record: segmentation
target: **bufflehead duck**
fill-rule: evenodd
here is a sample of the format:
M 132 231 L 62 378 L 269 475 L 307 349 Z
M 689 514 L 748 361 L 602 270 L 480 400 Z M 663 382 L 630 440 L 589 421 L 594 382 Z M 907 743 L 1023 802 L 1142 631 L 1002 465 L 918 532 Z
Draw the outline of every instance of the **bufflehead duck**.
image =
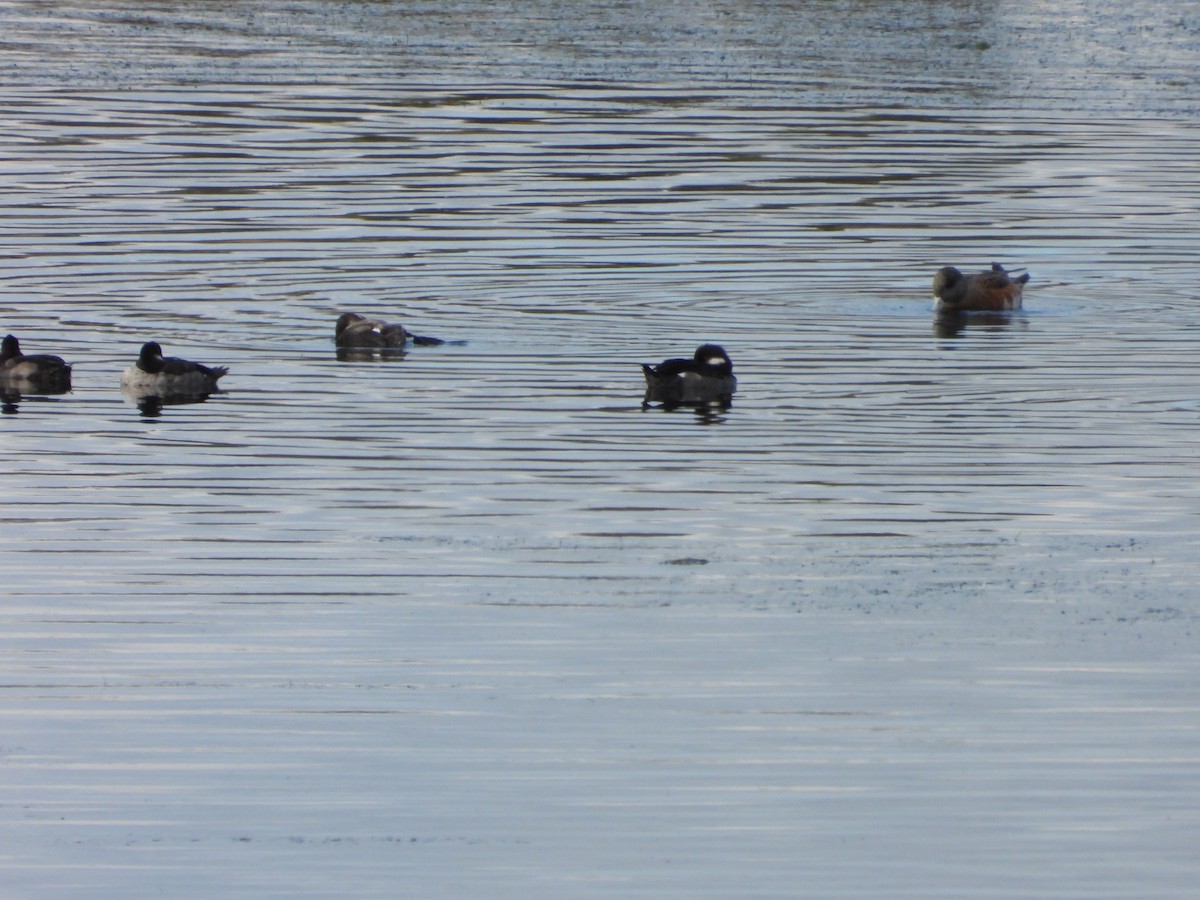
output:
M 71 366 L 58 356 L 46 354 L 22 355 L 18 339 L 9 333 L 0 344 L 0 376 L 13 381 L 27 382 L 32 387 L 38 386 L 56 389 L 69 389 L 71 377 Z
M 409 339 L 417 346 L 441 345 L 444 341 L 436 338 L 414 335 L 401 325 L 368 319 L 361 315 L 349 312 L 341 315 L 337 321 L 335 328 L 335 344 L 341 348 L 372 349 L 386 349 L 395 350 L 403 348 Z
M 990 270 L 971 275 L 965 275 L 955 267 L 949 266 L 940 269 L 935 275 L 933 281 L 934 309 L 942 312 L 1015 310 L 1021 307 L 1023 288 L 1030 278 L 1028 272 L 1016 278 L 1011 278 L 1002 266 L 994 263 Z
M 642 364 L 646 382 L 645 402 L 691 403 L 729 402 L 737 383 L 729 356 L 721 346 L 714 344 L 703 344 L 696 350 L 692 359 L 668 359 L 656 366 Z
M 121 378 L 121 387 L 144 396 L 199 395 L 218 391 L 218 380 L 228 372 L 227 367 L 209 367 L 183 359 L 163 356 L 161 346 L 155 341 L 144 343 L 136 363 L 124 371 Z

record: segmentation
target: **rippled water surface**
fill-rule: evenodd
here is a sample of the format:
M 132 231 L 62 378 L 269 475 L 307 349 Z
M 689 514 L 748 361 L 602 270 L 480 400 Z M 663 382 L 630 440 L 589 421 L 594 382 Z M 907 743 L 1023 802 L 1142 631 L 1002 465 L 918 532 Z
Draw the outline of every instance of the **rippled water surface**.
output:
M 0 892 L 7 896 L 1187 897 L 1200 875 L 1200 713 L 1195 699 L 1200 297 L 1200 4 L 967 2 L 311 3 L 0 2 L 0 205 L 0 331 L 75 365 L 71 394 L 4 391 L 0 629 Z M 729 409 L 643 408 L 640 363 L 688 355 L 704 340 L 728 349 L 740 384 Z M 938 266 L 981 269 L 995 261 L 1031 275 L 1022 312 L 938 323 L 927 294 Z M 231 369 L 205 402 L 140 407 L 118 390 L 119 374 L 152 338 L 170 353 Z M 351 309 L 448 341 L 385 358 L 337 359 L 332 322 Z

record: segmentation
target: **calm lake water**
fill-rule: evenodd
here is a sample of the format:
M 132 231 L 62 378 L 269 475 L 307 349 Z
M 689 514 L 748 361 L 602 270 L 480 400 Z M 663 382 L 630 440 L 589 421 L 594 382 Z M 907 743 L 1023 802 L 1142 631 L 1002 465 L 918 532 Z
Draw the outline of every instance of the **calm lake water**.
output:
M 0 431 L 3 602 L 0 607 L 0 886 L 3 897 L 1189 897 L 1200 875 L 1200 724 L 1197 604 L 1200 430 L 1200 3 L 856 0 L 647 4 L 519 2 L 54 2 L 0 2 L 0 332 L 75 364 L 71 394 L 7 396 Z M 640 363 L 688 355 L 704 340 L 727 347 L 740 383 L 728 410 L 643 408 Z M 930 314 L 930 278 L 942 264 L 982 270 L 994 261 L 1032 274 L 1021 313 L 940 324 Z M 119 392 L 119 374 L 152 338 L 170 353 L 231 369 L 208 401 L 143 410 Z M 352 309 L 449 341 L 384 360 L 338 361 L 332 322 Z

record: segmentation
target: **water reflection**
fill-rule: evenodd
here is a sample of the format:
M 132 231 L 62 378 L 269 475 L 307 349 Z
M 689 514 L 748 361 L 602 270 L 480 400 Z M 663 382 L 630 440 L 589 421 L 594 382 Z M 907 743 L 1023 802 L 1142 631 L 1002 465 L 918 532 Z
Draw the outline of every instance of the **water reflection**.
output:
M 32 397 L 44 398 L 71 393 L 71 385 L 69 377 L 65 382 L 60 381 L 47 384 L 40 380 L 8 375 L 0 375 L 0 414 L 13 415 L 19 412 L 19 405 L 22 400 Z
M 722 424 L 728 420 L 726 414 L 732 407 L 732 397 L 726 397 L 719 400 L 696 402 L 664 401 L 656 404 L 649 390 L 642 404 L 642 411 L 655 409 L 668 413 L 691 411 L 699 424 L 709 425 Z
M 934 335 L 939 338 L 954 338 L 961 337 L 969 330 L 992 331 L 1026 327 L 1029 321 L 1022 315 L 1018 315 L 1011 312 L 966 312 L 942 311 L 934 314 L 933 325 Z
M 337 347 L 335 355 L 337 360 L 341 362 L 366 362 L 399 361 L 404 359 L 408 353 L 408 346 L 402 347 L 343 347 Z M 445 340 L 423 336 L 410 335 L 411 345 L 416 346 L 465 346 L 467 342 L 463 340 Z
M 197 404 L 205 402 L 214 394 L 224 394 L 224 391 L 215 391 L 191 393 L 151 394 L 122 386 L 122 394 L 137 407 L 142 416 L 148 418 L 156 418 L 162 415 L 164 408 L 168 406 Z
M 373 348 L 367 347 L 338 347 L 335 352 L 336 359 L 340 362 L 389 362 L 403 360 L 407 354 L 405 349 L 398 347 Z

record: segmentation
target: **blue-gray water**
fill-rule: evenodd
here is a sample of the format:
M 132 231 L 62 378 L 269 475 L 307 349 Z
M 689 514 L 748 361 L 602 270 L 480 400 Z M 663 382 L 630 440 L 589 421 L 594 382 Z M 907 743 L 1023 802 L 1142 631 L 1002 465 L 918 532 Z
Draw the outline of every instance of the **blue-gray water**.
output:
M 1 422 L 0 891 L 4 896 L 553 897 L 1187 897 L 1200 875 L 1200 715 L 1195 698 L 1200 296 L 1200 4 L 903 2 L 522 3 L 0 3 L 0 331 L 76 365 L 70 395 L 9 397 Z M 740 381 L 732 407 L 716 415 L 642 408 L 641 363 L 686 354 L 708 339 L 729 349 Z M 943 329 L 930 314 L 929 279 L 945 263 L 976 270 L 996 261 L 1031 274 L 1023 313 Z M 150 338 L 171 353 L 230 368 L 223 394 L 147 416 L 118 391 L 118 375 Z M 367 312 L 453 342 L 376 362 L 338 362 L 332 323 L 342 310 Z

